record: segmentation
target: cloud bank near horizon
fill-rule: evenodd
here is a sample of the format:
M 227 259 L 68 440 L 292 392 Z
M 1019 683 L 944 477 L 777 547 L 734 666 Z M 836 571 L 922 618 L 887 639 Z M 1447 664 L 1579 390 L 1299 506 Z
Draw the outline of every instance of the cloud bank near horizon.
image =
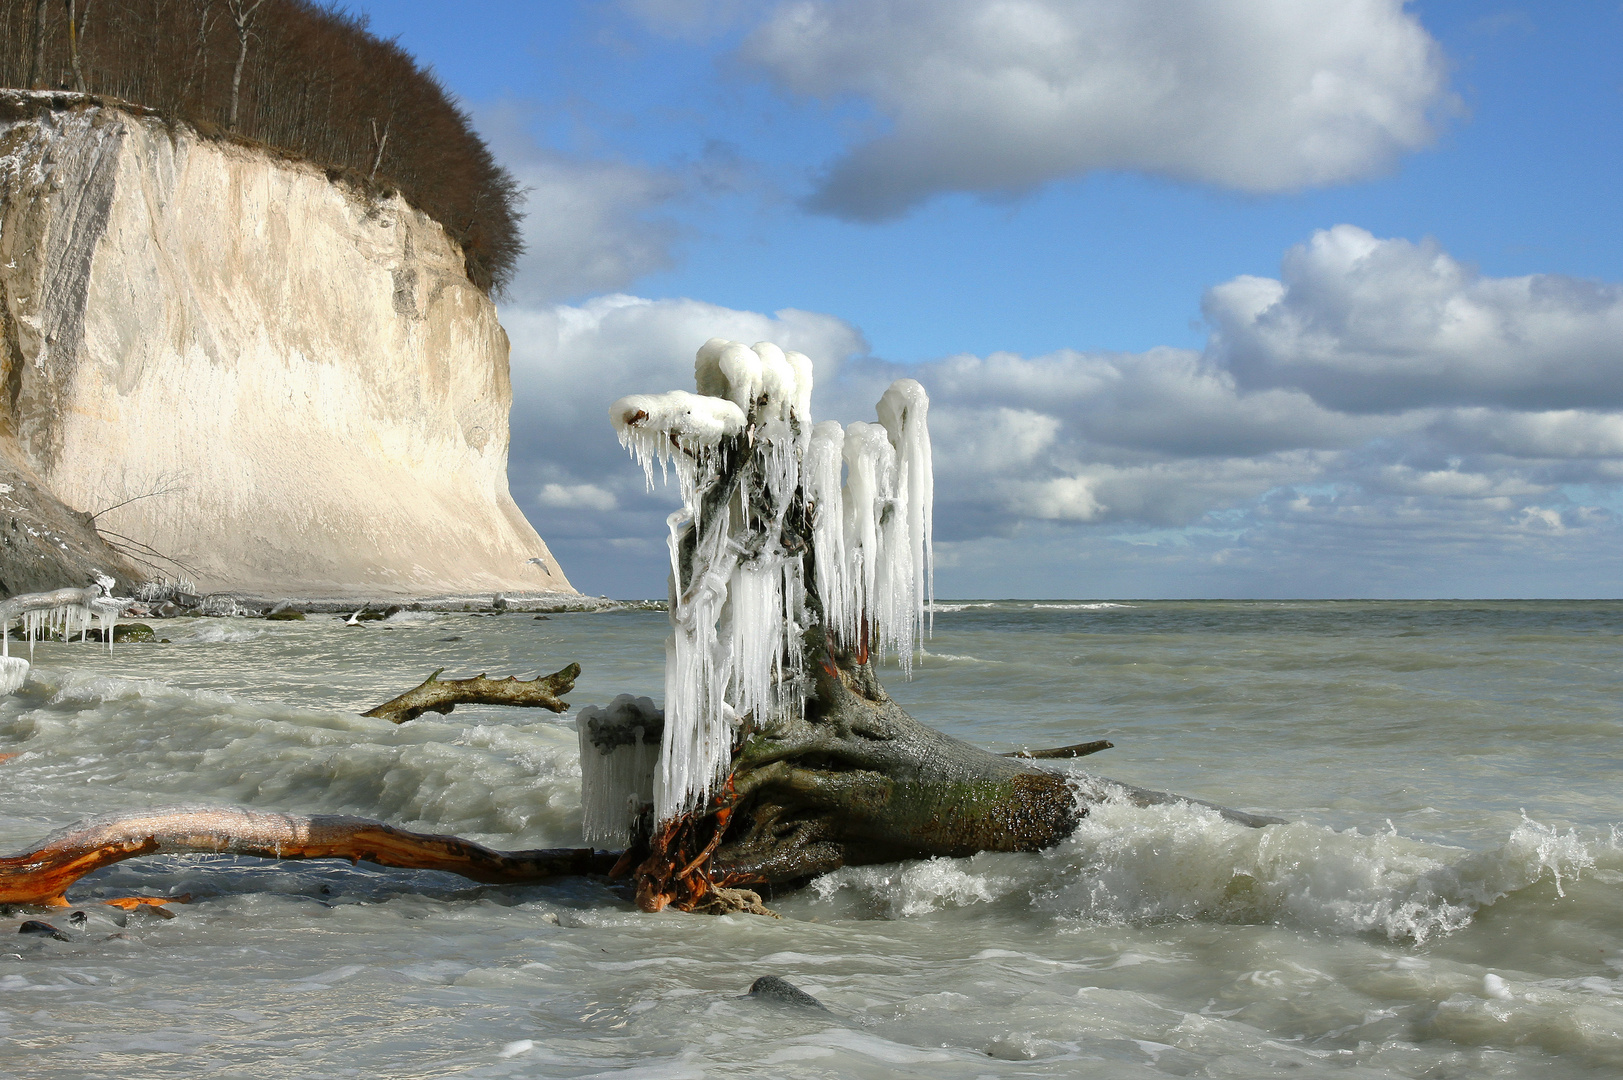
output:
M 1432 242 L 1385 239 L 1342 224 L 1285 252 L 1279 279 L 1241 277 L 1211 287 L 1203 298 L 1211 333 L 1204 351 L 1161 347 L 1139 353 L 961 354 L 906 367 L 871 356 L 859 329 L 831 315 L 785 309 L 770 316 L 691 300 L 604 296 L 580 304 L 503 310 L 514 347 L 513 491 L 554 545 L 645 567 L 641 591 L 658 593 L 667 493 L 648 494 L 609 431 L 605 410 L 620 394 L 692 387 L 692 351 L 710 335 L 775 342 L 807 353 L 817 364 L 816 416 L 843 420 L 872 419 L 873 403 L 893 377 L 918 377 L 931 392 L 944 582 L 962 594 L 1018 593 L 1019 569 L 993 553 L 1022 551 L 1024 564 L 1072 568 L 1062 589 L 1111 594 L 1108 584 L 1087 582 L 1089 558 L 1129 555 L 1167 589 L 1262 591 L 1274 573 L 1342 594 L 1375 594 L 1458 581 L 1467 558 L 1545 565 L 1606 558 L 1617 540 L 1623 465 L 1623 288 L 1549 275 L 1489 279 L 1456 262 Z

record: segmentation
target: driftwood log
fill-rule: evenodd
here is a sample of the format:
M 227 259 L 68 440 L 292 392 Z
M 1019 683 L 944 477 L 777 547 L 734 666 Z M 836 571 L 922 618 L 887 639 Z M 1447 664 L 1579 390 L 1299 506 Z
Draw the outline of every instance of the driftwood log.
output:
M 710 806 L 655 831 L 649 806 L 638 838 L 624 853 L 572 848 L 501 852 L 458 837 L 418 833 L 364 818 L 215 808 L 164 809 L 90 819 L 54 833 L 30 851 L 0 859 L 0 904 L 66 906 L 66 891 L 85 874 L 129 858 L 162 853 L 223 853 L 278 859 L 338 858 L 395 868 L 441 870 L 487 884 L 523 885 L 592 873 L 629 881 L 640 908 L 719 913 L 740 911 L 770 914 L 756 889 L 781 890 L 841 866 L 985 851 L 1031 851 L 1053 845 L 1073 831 L 1091 803 L 1113 790 L 1142 805 L 1192 800 L 1140 788 L 1043 771 L 1025 760 L 1081 756 L 1110 746 L 1102 741 L 1001 756 L 945 735 L 914 720 L 886 695 L 866 657 L 832 651 L 815 631 L 807 634 L 811 691 L 803 716 L 760 729 L 747 724 L 735 749 L 729 779 Z M 426 711 L 449 712 L 455 704 L 474 703 L 567 709 L 556 695 L 568 692 L 581 669 L 574 663 L 544 678 L 439 680 L 437 672 L 417 688 L 366 714 L 402 723 Z M 1237 822 L 1255 827 L 1281 820 L 1213 807 Z M 163 903 L 172 898 L 132 897 L 105 901 L 123 906 Z
M 53 834 L 32 851 L 0 859 L 0 903 L 54 907 L 67 906 L 66 891 L 78 879 L 95 870 L 133 857 L 163 853 L 222 853 L 280 859 L 338 858 L 388 867 L 447 871 L 486 884 L 532 884 L 560 877 L 606 872 L 615 856 L 586 849 L 550 849 L 501 852 L 455 837 L 412 832 L 368 819 L 330 815 L 306 816 L 235 809 L 177 808 L 90 819 Z M 111 902 L 124 906 L 160 898 L 130 898 Z
M 913 719 L 884 692 L 867 657 L 831 650 L 820 632 L 809 633 L 806 667 L 813 677 L 804 715 L 756 731 L 747 727 L 734 752 L 729 779 L 709 807 L 654 831 L 647 813 L 642 834 L 610 874 L 632 878 L 640 908 L 726 911 L 727 899 L 717 891 L 745 887 L 771 894 L 840 867 L 940 856 L 962 857 L 984 851 L 1037 851 L 1069 837 L 1095 801 L 1117 796 L 1143 806 L 1182 801 L 1210 806 L 1235 822 L 1254 827 L 1282 821 L 1097 778 L 1051 772 L 1026 762 L 1033 757 L 1078 757 L 1107 747 L 1099 741 L 1030 754 L 999 755 L 941 733 Z
M 408 722 L 429 711 L 449 715 L 459 703 L 543 708 L 560 714 L 570 707 L 559 697 L 570 692 L 581 671 L 579 664 L 572 663 L 557 672 L 523 682 L 512 676 L 504 679 L 490 679 L 484 674 L 469 679 L 439 680 L 444 668 L 437 669 L 420 685 L 363 714 L 363 716 L 386 719 L 397 724 Z
M 707 806 L 656 827 L 649 812 L 614 874 L 633 878 L 638 905 L 645 909 L 715 910 L 720 888 L 791 888 L 837 867 L 937 856 L 965 856 L 981 851 L 1035 851 L 1055 844 L 1072 834 L 1092 803 L 1108 796 L 1109 785 L 1050 772 L 1030 763 L 1036 755 L 1003 756 L 965 743 L 916 721 L 890 699 L 874 674 L 866 628 L 855 648 L 838 648 L 826 622 L 816 565 L 815 521 L 823 509 L 807 503 L 804 487 L 796 491 L 786 513 L 774 514 L 760 446 L 748 431 L 726 443 L 695 519 L 674 547 L 675 580 L 702 589 L 707 573 L 701 552 L 717 549 L 716 536 L 741 518 L 761 523 L 750 542 L 798 555 L 808 626 L 784 671 L 800 674 L 804 708 L 746 722 L 736 744 L 726 780 Z M 1097 742 L 1044 752 L 1044 756 L 1071 757 L 1105 748 Z M 1142 804 L 1169 801 L 1174 796 L 1117 786 Z M 1276 821 L 1224 810 L 1237 821 L 1256 826 Z

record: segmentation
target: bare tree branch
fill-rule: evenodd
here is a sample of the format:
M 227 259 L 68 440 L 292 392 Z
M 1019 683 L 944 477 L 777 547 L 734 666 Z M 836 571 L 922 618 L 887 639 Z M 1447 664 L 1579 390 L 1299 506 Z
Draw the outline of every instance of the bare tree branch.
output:
M 544 708 L 554 712 L 565 712 L 569 705 L 558 697 L 571 691 L 581 671 L 579 664 L 573 663 L 553 674 L 521 682 L 516 677 L 494 680 L 482 675 L 468 679 L 442 681 L 438 677 L 444 669 L 438 669 L 417 687 L 363 714 L 370 717 L 387 719 L 397 724 L 409 721 L 428 711 L 449 714 L 457 704 L 481 704 Z

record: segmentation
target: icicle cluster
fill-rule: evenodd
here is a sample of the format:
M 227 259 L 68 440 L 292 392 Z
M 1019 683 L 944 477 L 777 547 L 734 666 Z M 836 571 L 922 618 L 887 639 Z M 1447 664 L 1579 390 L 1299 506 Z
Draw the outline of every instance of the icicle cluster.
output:
M 924 611 L 933 597 L 933 469 L 927 424 L 928 398 L 920 383 L 907 378 L 892 383 L 876 406 L 880 424 L 854 423 L 842 430 L 834 421 L 817 424 L 807 456 L 806 498 L 813 508 L 818 590 L 829 628 L 841 644 L 860 648 L 866 633 L 871 652 L 895 657 L 907 674 L 923 628 Z M 842 488 L 840 481 L 842 464 L 847 477 Z
M 650 698 L 621 694 L 606 708 L 587 706 L 578 714 L 583 804 L 583 829 L 587 843 L 613 848 L 629 845 L 632 828 L 644 805 L 654 800 L 654 771 L 658 762 L 663 716 Z
M 0 656 L 0 695 L 9 694 L 20 688 L 26 680 L 30 667 L 29 661 L 21 657 L 12 657 L 8 656 Z
M 19 594 L 0 602 L 0 689 L 0 693 L 8 693 L 20 687 L 27 676 L 29 661 L 9 657 L 10 627 L 20 623 L 29 643 L 30 658 L 36 639 L 60 634 L 66 640 L 77 634 L 84 640 L 93 619 L 98 621 L 110 652 L 115 622 L 126 602 L 106 595 L 113 583 L 112 579 L 103 577 L 99 585 L 82 589 L 68 588 L 45 593 Z
M 699 349 L 694 367 L 697 392 L 622 397 L 610 410 L 620 440 L 640 463 L 651 490 L 654 465 L 677 474 L 683 507 L 668 518 L 673 633 L 667 644 L 665 723 L 654 787 L 655 814 L 662 823 L 703 804 L 724 776 L 738 720 L 751 714 L 761 723 L 803 708 L 800 636 L 809 622 L 802 551 L 784 549 L 785 523 L 790 512 L 808 515 L 818 588 L 828 629 L 840 644 L 896 657 L 909 669 L 932 590 L 931 523 L 933 488 L 925 390 L 913 379 L 894 382 L 877 406 L 879 424 L 811 423 L 812 362 L 765 341 L 752 347 L 715 337 Z M 600 797 L 586 781 L 588 805 Z

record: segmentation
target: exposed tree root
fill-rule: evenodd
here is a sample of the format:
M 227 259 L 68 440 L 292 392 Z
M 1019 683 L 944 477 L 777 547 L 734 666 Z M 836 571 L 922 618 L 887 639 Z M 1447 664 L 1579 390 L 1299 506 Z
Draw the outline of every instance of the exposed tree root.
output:
M 617 856 L 588 849 L 548 849 L 500 852 L 457 837 L 412 832 L 368 819 L 331 815 L 306 816 L 236 809 L 180 808 L 111 816 L 83 821 L 49 836 L 33 851 L 0 859 L 0 903 L 68 907 L 65 892 L 80 877 L 102 867 L 140 855 L 197 852 L 235 854 L 278 859 L 343 858 L 387 867 L 447 871 L 485 884 L 532 884 L 560 877 L 607 872 Z
M 363 714 L 368 717 L 382 718 L 398 724 L 412 720 L 429 711 L 447 715 L 459 704 L 478 704 L 544 708 L 559 714 L 570 707 L 559 696 L 570 692 L 581 671 L 579 664 L 572 663 L 556 673 L 521 682 L 516 677 L 489 679 L 483 674 L 473 678 L 456 680 L 439 680 L 444 668 L 438 669 L 417 687 Z

